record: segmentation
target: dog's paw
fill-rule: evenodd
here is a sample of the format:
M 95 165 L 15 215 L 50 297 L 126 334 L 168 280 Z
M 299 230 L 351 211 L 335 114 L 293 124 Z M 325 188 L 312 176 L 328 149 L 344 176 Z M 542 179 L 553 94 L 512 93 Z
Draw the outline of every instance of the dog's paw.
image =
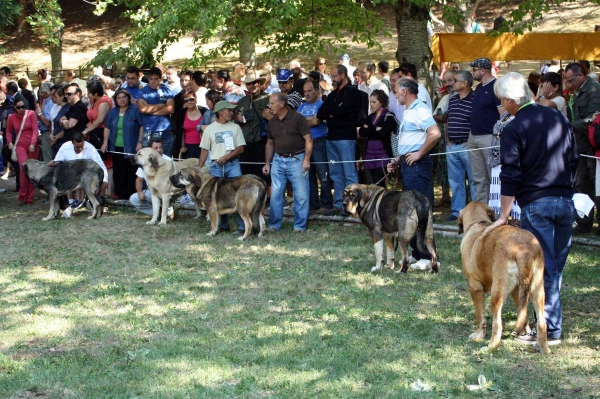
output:
M 54 218 L 52 217 L 45 217 L 41 220 L 43 221 L 46 222 L 44 221 L 48 221 Z
M 480 332 L 475 332 L 469 335 L 469 340 L 472 340 L 478 342 L 484 339 L 484 334 Z
M 146 225 L 154 225 L 158 222 L 151 220 L 147 222 L 146 221 Z
M 166 226 L 167 224 L 167 223 L 165 220 L 164 222 L 162 221 L 157 224 L 160 226 Z
M 259 231 L 258 238 L 264 238 L 265 236 L 265 234 L 261 231 L 260 233 Z
M 371 268 L 371 272 L 373 272 L 380 271 L 381 269 L 381 265 L 377 265 Z
M 478 351 L 479 353 L 486 354 L 493 352 L 496 348 L 489 345 L 488 345 L 481 347 Z
M 237 238 L 237 240 L 242 241 L 244 241 L 244 236 L 241 236 Z
M 385 266 L 386 269 L 394 270 L 395 266 L 395 263 L 393 262 L 389 263 L 388 262 Z
M 92 215 L 91 215 L 86 218 L 89 220 L 95 219 L 96 218 Z
M 208 233 L 207 232 L 206 236 L 215 236 L 216 234 L 217 233 L 212 231 Z

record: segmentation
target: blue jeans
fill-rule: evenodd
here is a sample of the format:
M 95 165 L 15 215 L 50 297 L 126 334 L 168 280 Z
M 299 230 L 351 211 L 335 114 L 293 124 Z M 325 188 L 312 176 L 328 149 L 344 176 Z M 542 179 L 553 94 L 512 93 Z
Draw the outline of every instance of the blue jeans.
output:
M 154 131 L 144 131 L 142 138 L 142 144 L 144 148 L 149 146 L 150 139 L 155 138 L 160 138 L 163 146 L 163 151 L 164 155 L 171 157 L 174 155 L 172 154 L 174 143 L 174 137 L 171 131 L 156 132 Z
M 521 227 L 532 233 L 539 241 L 543 251 L 545 263 L 544 276 L 545 302 L 545 316 L 548 328 L 548 338 L 553 339 L 561 338 L 562 332 L 562 312 L 560 296 L 560 292 L 562 281 L 562 273 L 571 247 L 572 225 L 576 216 L 573 202 L 571 198 L 557 197 L 546 197 L 535 201 L 521 208 Z
M 272 190 L 270 202 L 269 227 L 278 230 L 281 228 L 283 215 L 283 203 L 286 186 L 288 179 L 291 183 L 294 194 L 294 230 L 306 230 L 307 221 L 309 212 L 309 182 L 308 173 L 302 172 L 302 163 L 304 159 L 304 153 L 289 157 L 282 157 L 277 154 L 274 155 L 271 167 L 271 173 Z
M 341 209 L 343 207 L 342 200 L 342 196 L 346 186 L 353 184 L 358 183 L 358 174 L 355 166 L 355 162 L 347 162 L 343 163 L 337 163 L 329 164 L 329 171 L 334 187 L 334 206 Z M 356 140 L 337 140 L 333 141 L 327 140 L 326 145 L 328 157 L 330 161 L 356 161 Z
M 318 164 L 312 164 L 309 172 L 310 194 L 310 209 L 315 210 L 321 208 L 331 209 L 333 206 L 333 199 L 331 191 L 331 185 L 329 181 L 329 167 L 327 163 L 320 163 Z M 318 141 L 313 141 L 313 147 L 311 159 L 311 162 L 328 162 L 326 143 L 325 138 Z M 317 176 L 321 186 L 321 192 L 319 197 L 318 189 Z
M 411 166 L 406 163 L 404 156 L 401 156 L 401 170 L 403 186 L 403 190 L 413 190 L 418 191 L 425 195 L 429 199 L 432 209 L 434 204 L 433 193 L 433 162 L 430 156 L 427 154 Z M 412 255 L 416 260 L 425 259 L 432 259 L 427 253 L 423 253 L 418 250 L 416 243 L 416 238 L 412 238 L 410 242 L 411 247 L 413 248 Z M 440 258 L 438 254 L 438 262 Z
M 216 162 L 212 162 L 209 166 L 210 174 L 215 177 L 219 177 L 232 178 L 237 177 L 242 175 L 241 170 L 238 158 L 233 160 L 223 165 L 217 164 Z M 229 214 L 225 214 L 220 216 L 220 220 L 219 229 L 226 231 L 230 231 L 229 220 Z M 245 231 L 245 225 L 242 219 L 238 214 L 237 218 L 238 226 L 238 231 Z
M 466 195 L 465 172 L 468 177 L 471 201 L 474 201 L 476 197 L 476 190 L 470 165 L 469 154 L 467 150 L 466 142 L 462 144 L 451 144 L 446 146 L 446 155 L 449 183 L 452 194 L 451 207 L 452 215 L 459 217 L 459 213 L 466 205 Z

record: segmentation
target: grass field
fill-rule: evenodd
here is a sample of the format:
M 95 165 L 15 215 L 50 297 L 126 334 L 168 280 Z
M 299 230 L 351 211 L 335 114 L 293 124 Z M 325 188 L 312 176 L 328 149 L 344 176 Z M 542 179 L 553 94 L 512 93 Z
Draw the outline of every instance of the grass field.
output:
M 207 223 L 183 218 L 163 227 L 145 226 L 145 218 L 125 209 L 113 209 L 99 220 L 87 221 L 87 211 L 77 211 L 69 221 L 40 222 L 48 208 L 39 201 L 33 207 L 17 207 L 12 194 L 0 194 L 1 255 L 0 274 L 0 398 L 394 398 L 415 397 L 438 398 L 583 398 L 600 396 L 600 272 L 597 251 L 573 248 L 565 271 L 563 289 L 565 336 L 552 355 L 544 356 L 516 343 L 511 335 L 515 325 L 515 309 L 511 301 L 505 306 L 503 342 L 491 356 L 477 352 L 485 344 L 466 340 L 475 327 L 473 308 L 460 265 L 459 240 L 439 237 L 437 246 L 442 259 L 441 274 L 431 275 L 422 272 L 370 274 L 375 257 L 364 226 L 313 222 L 308 233 L 294 235 L 288 222 L 281 231 L 240 243 L 230 235 L 206 238 Z M 467 385 L 475 385 L 482 374 L 493 383 L 486 392 L 470 392 Z M 410 386 L 419 378 L 431 390 L 415 393 Z

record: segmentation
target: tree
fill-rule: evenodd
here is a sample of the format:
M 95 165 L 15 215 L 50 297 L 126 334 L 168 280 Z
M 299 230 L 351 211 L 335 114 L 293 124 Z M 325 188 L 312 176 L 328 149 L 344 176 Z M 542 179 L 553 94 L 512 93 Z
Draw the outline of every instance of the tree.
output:
M 36 11 L 31 15 L 27 17 L 27 22 L 31 25 L 34 32 L 40 36 L 44 42 L 48 46 L 51 58 L 52 70 L 62 70 L 62 42 L 64 26 L 61 17 L 62 10 L 57 0 L 33 0 L 33 4 Z
M 96 13 L 101 14 L 111 5 L 124 4 L 130 9 L 122 15 L 133 23 L 129 31 L 130 42 L 125 45 L 114 45 L 98 53 L 91 63 L 100 64 L 122 61 L 141 63 L 151 56 L 155 62 L 163 58 L 167 46 L 185 35 L 193 34 L 196 47 L 190 64 L 194 66 L 234 51 L 239 51 L 242 62 L 250 64 L 255 62 L 255 45 L 263 45 L 269 49 L 267 56 L 278 57 L 294 54 L 311 54 L 316 52 L 343 51 L 348 40 L 363 43 L 370 47 L 378 46 L 377 40 L 382 36 L 390 34 L 384 30 L 384 22 L 377 18 L 375 12 L 352 0 L 298 0 L 292 1 L 270 0 L 252 0 L 244 2 L 201 0 L 98 0 Z M 209 43 L 217 37 L 222 43 L 217 47 L 203 52 L 201 46 Z

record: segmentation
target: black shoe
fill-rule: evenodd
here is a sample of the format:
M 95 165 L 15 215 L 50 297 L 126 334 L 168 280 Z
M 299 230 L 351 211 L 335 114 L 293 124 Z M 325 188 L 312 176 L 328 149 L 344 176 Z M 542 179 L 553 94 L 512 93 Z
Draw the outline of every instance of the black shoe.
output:
M 577 225 L 572 231 L 576 233 L 587 234 L 591 233 L 591 227 L 586 227 L 581 225 Z
M 535 329 L 533 329 L 530 333 L 523 335 L 515 337 L 515 340 L 520 343 L 527 345 L 536 345 L 537 343 L 537 335 Z M 558 345 L 562 343 L 561 338 L 548 338 L 547 341 L 548 346 Z
M 459 218 L 458 217 L 454 215 L 450 215 L 450 216 L 446 218 L 446 221 L 455 221 Z
M 600 237 L 600 229 L 598 230 L 594 233 L 595 236 Z

